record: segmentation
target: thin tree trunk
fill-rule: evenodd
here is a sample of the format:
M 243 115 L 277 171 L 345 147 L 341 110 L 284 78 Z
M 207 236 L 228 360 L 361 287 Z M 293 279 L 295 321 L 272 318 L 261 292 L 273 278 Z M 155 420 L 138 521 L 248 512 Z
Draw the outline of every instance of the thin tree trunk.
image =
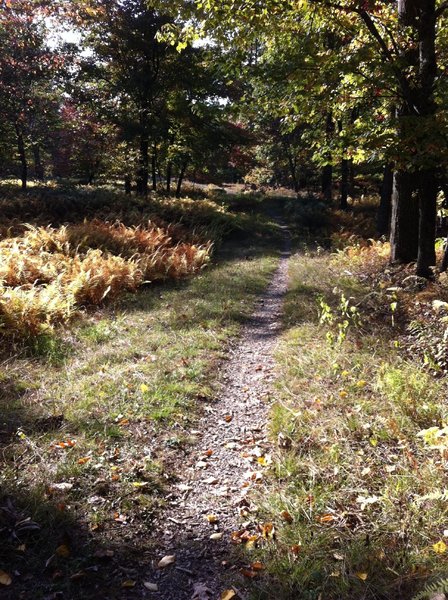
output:
M 341 210 L 348 210 L 348 199 L 349 177 L 349 163 L 348 159 L 344 158 L 341 161 L 341 185 L 340 206 Z
M 21 165 L 21 174 L 20 176 L 22 184 L 21 186 L 23 190 L 27 190 L 28 168 L 24 140 L 22 131 L 18 125 L 16 125 L 17 145 L 19 157 Z
M 169 160 L 167 164 L 166 181 L 166 190 L 169 195 L 171 191 L 172 167 L 172 162 L 170 161 Z
M 148 186 L 149 172 L 148 168 L 149 162 L 149 142 L 143 135 L 140 140 L 139 157 L 139 164 L 137 174 L 137 194 L 141 196 L 146 196 L 148 193 Z
M 380 203 L 377 216 L 377 231 L 379 235 L 388 235 L 390 228 L 392 205 L 393 181 L 393 165 L 389 163 L 385 165 L 383 173 L 383 179 L 381 188 Z
M 352 159 L 349 159 L 349 193 L 350 197 L 354 198 L 355 194 L 355 169 L 354 164 Z
M 124 184 L 124 188 L 126 196 L 131 194 L 132 186 L 132 182 L 131 177 L 128 173 L 126 176 L 125 174 Z
M 419 240 L 417 264 L 417 275 L 424 277 L 432 277 L 432 272 L 430 267 L 436 264 L 435 244 L 436 226 L 437 204 L 438 181 L 435 169 L 428 169 L 420 173 L 419 190 Z
M 36 179 L 40 181 L 44 181 L 44 170 L 41 159 L 40 146 L 37 142 L 32 145 L 33 152 L 34 164 L 34 171 Z
M 391 258 L 392 262 L 408 263 L 416 260 L 418 252 L 419 214 L 417 193 L 416 174 L 407 172 L 395 172 L 393 179 L 391 234 L 390 240 L 391 244 Z
M 322 174 L 322 193 L 326 201 L 331 202 L 332 200 L 332 185 L 333 169 L 330 163 L 323 167 Z M 325 133 L 328 142 L 334 131 L 334 125 L 331 111 L 326 115 Z M 330 162 L 331 160 L 331 153 L 327 157 Z
M 155 144 L 153 147 L 152 160 L 151 159 L 152 174 L 152 187 L 153 191 L 157 191 L 157 150 Z
M 188 161 L 184 161 L 182 165 L 177 184 L 176 195 L 177 198 L 179 198 L 181 194 L 182 183 L 185 175 L 186 170 L 188 165 Z

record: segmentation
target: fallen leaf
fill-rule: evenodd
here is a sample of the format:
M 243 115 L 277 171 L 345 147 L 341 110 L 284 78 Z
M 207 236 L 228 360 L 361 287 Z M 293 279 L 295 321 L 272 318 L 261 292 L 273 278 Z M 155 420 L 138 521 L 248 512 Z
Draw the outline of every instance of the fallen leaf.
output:
M 144 582 L 143 584 L 146 589 L 150 591 L 158 591 L 158 585 L 154 583 L 148 582 Z
M 208 465 L 207 462 L 203 461 L 198 461 L 196 464 L 196 468 L 200 468 L 203 469 L 207 468 Z
M 367 384 L 368 383 L 364 380 L 360 380 L 356 383 L 357 387 L 362 388 L 366 386 Z
M 78 459 L 78 464 L 82 464 L 81 465 L 85 464 L 91 460 L 91 458 L 90 456 L 86 456 Z
M 344 560 L 344 556 L 342 554 L 338 553 L 334 553 L 333 556 L 335 559 L 340 561 Z
M 212 456 L 213 454 L 213 450 L 209 449 L 205 451 L 204 454 L 208 457 Z
M 73 488 L 73 484 L 68 482 L 63 482 L 59 483 L 55 483 L 50 485 L 49 488 L 50 491 L 68 491 L 72 489 Z
M 176 556 L 174 555 L 167 555 L 160 560 L 158 564 L 158 568 L 164 568 L 172 564 L 176 561 Z
M 2 570 L 0 570 L 0 584 L 7 586 L 11 585 L 12 581 L 12 579 L 10 575 L 6 572 Z
M 258 576 L 258 572 L 254 570 L 244 568 L 240 570 L 240 572 L 241 574 L 246 577 L 252 579 Z
M 447 546 L 444 541 L 440 540 L 440 541 L 434 544 L 433 547 L 434 551 L 439 554 L 442 554 L 446 552 L 447 548 Z
M 65 544 L 61 544 L 63 545 L 58 546 L 55 551 L 56 555 L 57 555 L 63 558 L 67 558 L 69 557 L 71 553 L 69 547 Z
M 220 600 L 231 600 L 236 597 L 236 593 L 234 590 L 231 589 L 223 591 L 220 597 Z
M 281 516 L 287 523 L 291 523 L 293 522 L 293 518 L 289 512 L 285 510 L 281 512 Z
M 145 384 L 143 382 L 140 386 L 140 389 L 142 393 L 145 393 L 149 391 L 149 387 Z
M 252 570 L 256 571 L 260 571 L 265 569 L 265 565 L 259 561 L 256 561 L 250 565 Z
M 334 515 L 330 514 L 327 514 L 320 517 L 319 518 L 320 523 L 327 523 L 331 522 L 335 519 Z
M 121 583 L 121 587 L 124 588 L 134 588 L 136 584 L 136 581 L 132 580 L 126 580 Z
M 206 516 L 206 519 L 210 524 L 214 524 L 218 522 L 218 518 L 217 516 L 213 514 L 210 514 Z
M 264 523 L 266 524 L 261 524 L 258 526 L 259 530 L 264 538 L 268 539 L 269 538 L 274 538 L 275 534 L 275 529 L 273 524 L 271 523 Z
M 213 540 L 217 540 L 222 539 L 223 535 L 223 533 L 222 532 L 218 532 L 210 535 L 210 539 Z
M 300 553 L 301 549 L 301 545 L 299 544 L 293 544 L 290 549 L 292 554 L 293 554 L 296 556 Z
M 364 572 L 357 572 L 356 575 L 358 578 L 359 579 L 363 581 L 366 581 L 368 577 L 368 574 Z
M 233 417 L 232 415 L 225 415 L 225 417 L 224 418 L 227 423 L 230 423 L 232 421 Z

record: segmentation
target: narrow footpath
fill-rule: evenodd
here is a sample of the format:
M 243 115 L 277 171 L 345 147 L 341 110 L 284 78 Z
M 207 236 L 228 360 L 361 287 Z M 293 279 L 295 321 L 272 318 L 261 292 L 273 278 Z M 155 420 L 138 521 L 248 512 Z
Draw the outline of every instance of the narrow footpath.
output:
M 245 599 L 244 580 L 239 571 L 243 564 L 233 565 L 232 560 L 232 533 L 240 529 L 243 521 L 252 521 L 248 528 L 255 526 L 248 497 L 252 488 L 262 480 L 265 465 L 269 463 L 270 447 L 266 428 L 271 398 L 275 349 L 281 329 L 281 317 L 284 297 L 287 290 L 288 266 L 291 245 L 289 232 L 283 226 L 284 244 L 279 266 L 269 286 L 258 302 L 254 314 L 243 328 L 240 339 L 223 367 L 219 400 L 208 406 L 195 431 L 191 432 L 197 439 L 184 460 L 184 468 L 156 528 L 160 554 L 156 557 L 155 566 L 163 557 L 168 566 L 151 569 L 146 575 L 147 589 L 157 586 L 158 592 L 150 595 L 163 600 L 194 600 L 219 599 L 223 591 L 234 586 L 238 596 Z

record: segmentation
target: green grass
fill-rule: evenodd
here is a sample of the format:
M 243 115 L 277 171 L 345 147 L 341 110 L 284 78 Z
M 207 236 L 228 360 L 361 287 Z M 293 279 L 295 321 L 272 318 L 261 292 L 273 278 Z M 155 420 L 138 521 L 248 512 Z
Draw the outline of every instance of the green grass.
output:
M 286 329 L 277 354 L 278 367 L 277 400 L 271 412 L 271 436 L 277 448 L 268 485 L 256 500 L 259 507 L 258 522 L 274 522 L 277 533 L 276 539 L 255 550 L 250 560 L 257 558 L 265 564 L 266 572 L 254 581 L 252 599 L 275 599 L 410 599 L 428 582 L 447 575 L 447 552 L 438 553 L 436 543 L 445 540 L 448 518 L 446 464 L 447 448 L 434 449 L 418 435 L 421 430 L 433 427 L 441 428 L 448 417 L 447 387 L 444 379 L 434 379 L 427 370 L 403 356 L 395 340 L 398 333 L 391 325 L 391 316 L 376 317 L 366 306 L 367 289 L 354 277 L 346 277 L 346 263 L 341 256 L 303 253 L 291 259 L 291 283 L 285 310 Z M 338 325 L 345 318 L 339 311 L 342 292 L 359 311 L 359 328 L 350 323 L 341 342 L 336 344 Z M 319 323 L 318 298 L 329 307 L 334 322 Z M 292 524 L 285 523 L 280 514 L 286 510 L 291 514 Z

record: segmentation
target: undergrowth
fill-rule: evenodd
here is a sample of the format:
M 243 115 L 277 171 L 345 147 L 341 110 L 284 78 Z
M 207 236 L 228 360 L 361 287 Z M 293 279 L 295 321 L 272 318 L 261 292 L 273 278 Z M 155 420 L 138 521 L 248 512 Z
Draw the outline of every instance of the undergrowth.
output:
M 388 269 L 388 246 L 381 242 L 356 240 L 355 245 L 331 254 L 319 248 L 298 254 L 290 262 L 291 281 L 284 316 L 286 330 L 277 354 L 279 372 L 275 405 L 271 414 L 271 436 L 276 448 L 270 480 L 256 500 L 259 508 L 256 520 L 273 524 L 276 534 L 253 551 L 251 560 L 259 560 L 264 569 L 253 581 L 253 599 L 275 598 L 282 599 L 411 599 L 429 582 L 427 591 L 442 589 L 430 583 L 446 578 L 448 548 L 446 474 L 448 405 L 446 379 L 434 377 L 434 370 L 409 349 L 406 325 L 416 300 L 427 308 L 442 291 L 416 292 L 400 284 L 407 274 Z M 418 597 L 431 598 L 424 590 Z

